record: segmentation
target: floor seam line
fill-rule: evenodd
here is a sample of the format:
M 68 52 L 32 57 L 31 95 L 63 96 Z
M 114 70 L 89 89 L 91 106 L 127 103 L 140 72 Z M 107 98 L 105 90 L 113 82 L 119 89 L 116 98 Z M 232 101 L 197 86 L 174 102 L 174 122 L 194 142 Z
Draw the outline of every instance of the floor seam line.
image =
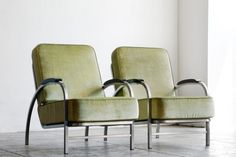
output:
M 17 155 L 23 157 L 27 157 L 25 156 L 24 155 L 13 152 L 3 149 L 0 149 L 1 150 L 5 152 Z
M 145 150 L 147 149 L 139 148 L 134 148 L 137 149 L 142 150 L 146 151 L 144 150 L 153 152 L 157 153 L 161 153 L 162 154 L 175 156 L 180 157 L 185 157 L 185 156 L 173 154 L 172 153 L 168 153 L 160 151 L 151 151 L 154 149 Z

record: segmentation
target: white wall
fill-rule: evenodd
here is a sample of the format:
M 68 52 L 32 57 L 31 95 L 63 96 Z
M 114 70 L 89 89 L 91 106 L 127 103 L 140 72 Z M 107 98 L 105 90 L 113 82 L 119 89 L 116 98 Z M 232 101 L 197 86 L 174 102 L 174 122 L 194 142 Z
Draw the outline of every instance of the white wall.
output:
M 31 64 L 31 51 L 38 43 L 61 43 L 88 44 L 93 46 L 97 53 L 103 80 L 111 78 L 110 67 L 110 57 L 111 53 L 116 47 L 124 45 L 139 46 L 164 47 L 169 51 L 174 69 L 175 79 L 177 75 L 177 0 L 81 0 L 33 0 L 0 0 L 0 72 L 1 76 L 0 87 L 0 132 L 23 131 L 25 127 L 26 118 L 30 101 L 35 89 L 32 75 Z M 34 112 L 32 122 L 32 130 L 40 130 L 40 126 L 36 112 Z M 198 51 L 192 48 L 193 54 Z
M 178 81 L 184 79 L 188 78 L 192 78 L 199 79 L 207 83 L 207 72 L 208 40 L 208 0 L 179 0 L 178 8 L 179 12 L 178 23 L 178 75 Z M 188 86 L 181 88 L 180 94 L 189 95 L 196 95 L 203 94 L 202 90 L 199 85 L 194 87 L 192 86 Z
M 208 65 L 209 88 L 215 99 L 215 107 L 216 115 L 213 121 L 215 125 L 217 131 L 221 132 L 231 132 L 236 131 L 236 127 L 235 123 L 236 117 L 236 82 L 235 84 L 236 76 L 236 70 L 235 72 L 236 62 L 236 17 L 235 19 L 236 12 L 235 8 L 236 4 L 236 0 L 226 0 L 228 1 L 220 0 L 209 1 L 209 60 Z

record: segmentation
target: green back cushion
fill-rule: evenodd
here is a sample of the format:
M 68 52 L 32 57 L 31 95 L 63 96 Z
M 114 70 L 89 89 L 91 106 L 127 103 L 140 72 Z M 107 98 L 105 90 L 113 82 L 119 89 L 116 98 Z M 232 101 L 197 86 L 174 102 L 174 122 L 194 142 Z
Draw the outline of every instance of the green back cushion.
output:
M 32 55 L 34 75 L 37 88 L 39 86 L 41 81 L 48 78 L 62 78 L 68 91 L 68 98 L 73 99 L 92 96 L 93 97 L 102 97 L 105 95 L 101 89 L 102 85 L 100 75 L 96 58 L 94 50 L 92 47 L 85 45 L 67 45 L 45 44 L 41 44 L 36 47 L 33 51 Z M 57 86 L 49 86 L 44 89 L 44 93 L 40 96 L 39 100 L 40 102 L 50 100 L 59 100 L 63 99 L 61 89 Z
M 172 76 L 171 68 L 169 58 L 166 50 L 159 48 L 152 48 L 130 47 L 120 47 L 115 50 L 112 55 L 112 66 L 113 74 L 114 78 L 127 79 L 131 79 L 135 78 L 140 79 L 144 79 L 146 83 L 150 86 L 151 94 L 152 92 L 152 97 L 165 96 L 169 96 L 174 95 L 174 90 L 173 92 L 174 86 Z M 136 98 L 145 98 L 146 96 L 144 89 L 140 86 L 133 87 Z M 128 94 L 124 91 L 124 95 Z

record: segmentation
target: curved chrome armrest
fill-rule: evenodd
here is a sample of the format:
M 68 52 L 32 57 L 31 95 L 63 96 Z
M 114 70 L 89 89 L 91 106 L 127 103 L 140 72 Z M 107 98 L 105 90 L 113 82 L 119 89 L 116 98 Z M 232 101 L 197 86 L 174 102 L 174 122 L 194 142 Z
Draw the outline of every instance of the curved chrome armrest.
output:
M 135 84 L 142 85 L 144 88 L 146 92 L 147 98 L 146 96 L 147 102 L 147 118 L 148 116 L 147 123 L 147 127 L 148 125 L 147 130 L 148 142 L 148 146 L 149 150 L 151 148 L 152 134 L 152 128 L 151 124 L 152 120 L 152 114 L 151 99 L 150 100 L 151 96 L 151 92 L 149 87 L 148 84 L 147 85 L 143 79 L 130 79 L 126 81 L 129 82 L 131 84 Z
M 46 79 L 42 81 L 41 81 L 40 85 L 36 91 L 34 97 L 32 97 L 36 99 L 38 94 L 47 86 L 50 85 L 57 84 L 61 87 L 63 94 L 63 100 L 69 99 L 68 98 L 68 93 L 66 88 L 62 80 L 63 79 L 57 78 L 50 78 Z
M 124 87 L 125 86 L 126 86 L 129 92 L 130 97 L 133 97 L 134 96 L 133 91 L 130 85 L 126 80 L 116 79 L 112 79 L 108 80 L 103 84 L 102 89 L 106 89 L 108 87 L 112 85 L 118 85 L 116 84 L 121 85 L 118 89 L 120 89 Z
M 148 84 L 147 85 L 143 79 L 129 79 L 127 80 L 126 81 L 131 84 L 135 84 L 142 85 L 144 88 L 145 89 L 148 101 L 148 104 L 151 97 L 151 92 L 149 87 Z
M 63 97 L 65 110 L 64 115 L 64 125 L 67 126 L 68 124 L 68 109 L 66 101 L 67 98 L 68 100 L 68 94 L 64 84 L 62 80 L 63 79 L 55 78 L 48 78 L 50 79 L 46 79 L 41 82 L 39 87 L 37 89 L 31 101 L 28 113 L 26 125 L 26 130 L 25 135 L 26 133 L 25 140 L 25 145 L 28 145 L 29 143 L 29 132 L 31 117 L 34 105 L 38 95 L 46 86 L 54 84 L 58 84 L 61 88 L 63 93 Z
M 150 99 L 151 95 L 151 92 L 149 87 L 148 84 L 147 85 L 143 79 L 130 79 L 126 80 L 126 81 L 131 84 L 135 84 L 142 85 L 143 86 L 145 90 L 147 95 L 147 99 Z
M 143 79 L 127 79 L 129 80 L 125 80 L 130 84 L 135 84 L 142 85 L 144 88 L 146 92 L 147 98 L 148 102 L 147 100 L 148 104 L 147 107 L 147 111 L 149 111 L 151 109 L 150 104 L 151 92 L 149 87 L 148 84 L 147 85 Z M 146 112 L 150 114 L 152 113 L 150 112 Z M 152 115 L 147 116 L 150 118 L 151 116 Z
M 130 79 L 126 80 L 122 80 L 128 82 L 130 84 L 141 84 L 141 82 L 145 80 L 142 79 Z M 125 86 L 123 86 L 119 86 L 116 90 L 114 94 L 115 97 L 124 87 Z
M 200 80 L 192 79 L 186 79 L 182 80 L 178 82 L 177 83 L 174 89 L 176 90 L 182 86 L 188 84 L 197 84 L 201 86 L 202 86 L 203 89 L 206 96 L 208 96 L 208 92 L 206 84 Z
M 147 106 L 148 120 L 149 125 L 151 122 L 151 112 L 152 114 L 151 107 L 150 99 L 151 97 L 151 92 L 149 87 L 148 84 L 147 85 L 143 79 L 127 79 L 129 80 L 125 80 L 130 84 L 135 84 L 142 85 L 144 88 L 146 92 L 147 98 L 146 96 L 147 102 Z

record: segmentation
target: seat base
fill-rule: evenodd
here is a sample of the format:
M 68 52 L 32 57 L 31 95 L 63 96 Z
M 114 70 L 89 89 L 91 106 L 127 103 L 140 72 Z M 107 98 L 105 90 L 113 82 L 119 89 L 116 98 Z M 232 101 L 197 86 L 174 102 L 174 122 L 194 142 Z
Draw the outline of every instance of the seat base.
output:
M 160 120 L 158 121 L 173 120 L 183 120 L 190 119 L 188 120 L 204 119 L 208 119 L 213 117 L 214 115 L 214 106 L 212 97 L 206 96 L 184 97 L 176 96 L 172 96 L 170 97 L 163 97 L 151 98 L 151 111 L 152 115 L 151 119 Z M 139 120 L 146 120 L 147 118 L 147 100 L 145 99 L 140 99 L 139 102 Z
M 114 121 L 112 122 L 80 122 L 82 123 L 74 122 L 69 122 L 68 126 L 71 127 L 86 126 L 109 126 L 124 125 L 129 125 L 133 123 L 133 121 Z M 45 129 L 55 128 L 59 128 L 64 127 L 64 124 L 60 123 L 62 124 L 55 124 L 43 125 L 41 126 Z
M 67 100 L 68 110 L 68 122 L 71 124 L 83 124 L 88 123 L 92 125 L 92 123 L 96 124 L 97 123 L 110 123 L 112 124 L 117 122 L 115 121 L 132 121 L 138 119 L 138 107 L 136 98 L 120 97 L 112 97 L 114 98 L 108 97 L 110 98 L 91 98 L 71 99 Z M 64 124 L 64 101 L 51 101 L 53 102 L 48 102 L 44 105 L 40 105 L 38 108 L 39 117 L 42 125 Z

